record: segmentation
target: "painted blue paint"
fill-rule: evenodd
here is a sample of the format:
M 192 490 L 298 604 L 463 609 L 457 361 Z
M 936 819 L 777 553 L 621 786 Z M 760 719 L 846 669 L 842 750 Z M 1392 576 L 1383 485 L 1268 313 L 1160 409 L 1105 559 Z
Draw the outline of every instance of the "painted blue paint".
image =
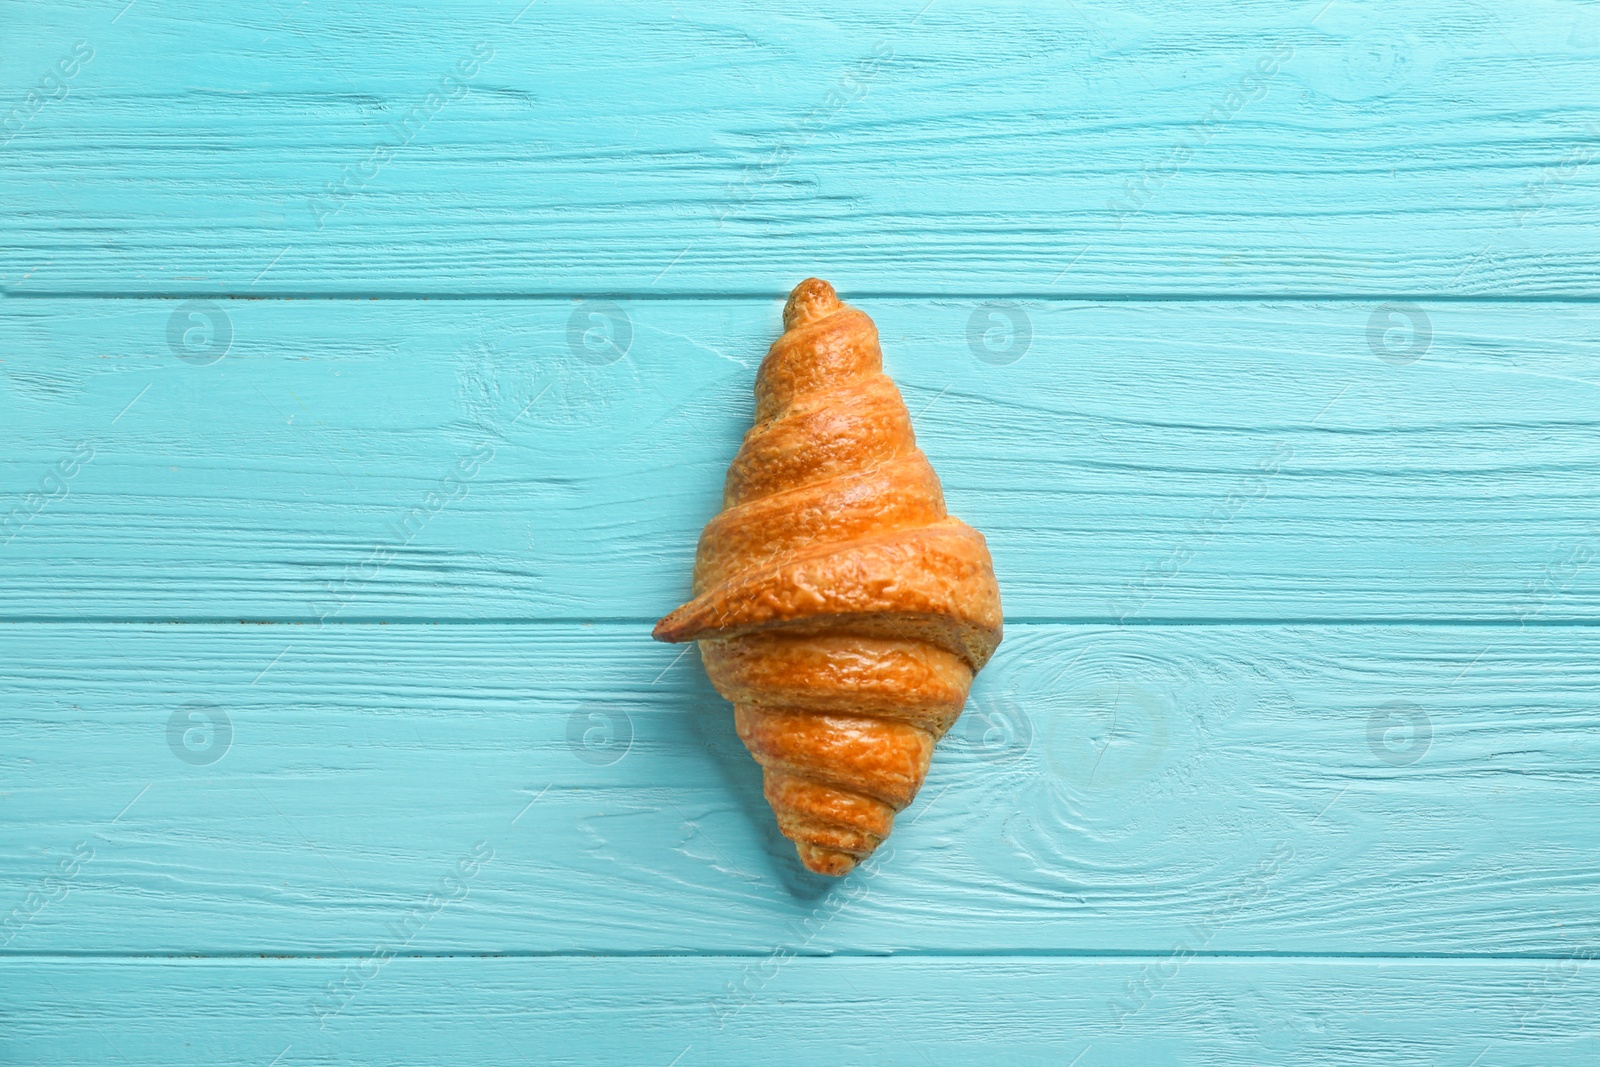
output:
M 0 4 L 0 640 L 0 1060 L 22 1063 L 1261 1063 L 1595 1063 L 1599 608 L 1600 324 L 1600 10 L 1555 2 L 1503 12 L 1472 3 L 896 3 L 611 5 L 487 0 L 228 9 L 189 0 L 45 3 Z M 751 413 L 750 386 L 787 287 L 816 273 L 870 313 L 955 511 L 988 534 L 1006 596 L 1008 637 L 887 850 L 842 884 L 807 876 L 771 822 L 755 771 L 693 655 L 648 641 L 648 623 L 685 594 L 694 542 Z

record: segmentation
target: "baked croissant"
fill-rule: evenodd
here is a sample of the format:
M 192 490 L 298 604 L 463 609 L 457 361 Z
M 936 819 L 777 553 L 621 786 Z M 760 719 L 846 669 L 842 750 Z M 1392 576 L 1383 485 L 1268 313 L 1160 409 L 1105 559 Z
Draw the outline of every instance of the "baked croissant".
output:
M 694 567 L 693 598 L 656 624 L 654 638 L 668 642 L 699 641 L 709 680 L 734 705 L 737 733 L 763 768 L 766 797 L 805 866 L 816 873 L 842 876 L 878 847 L 925 780 L 934 744 L 957 720 L 974 678 L 1002 639 L 1002 612 L 991 559 L 983 536 L 946 512 L 940 482 L 915 440 L 906 406 L 882 367 L 876 328 L 867 315 L 842 303 L 829 283 L 813 278 L 796 285 L 783 310 L 785 333 L 772 345 L 757 374 L 755 422 L 727 473 L 722 511 L 703 530 Z

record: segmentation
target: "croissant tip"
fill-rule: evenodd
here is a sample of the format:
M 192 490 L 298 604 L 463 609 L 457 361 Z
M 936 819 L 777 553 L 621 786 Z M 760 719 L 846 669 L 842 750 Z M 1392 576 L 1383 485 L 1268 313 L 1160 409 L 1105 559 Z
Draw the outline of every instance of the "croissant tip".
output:
M 783 321 L 786 331 L 832 313 L 840 307 L 841 303 L 833 286 L 826 281 L 810 276 L 795 286 L 787 299 L 783 314 Z
M 678 613 L 674 612 L 656 622 L 652 632 L 652 639 L 667 643 L 678 643 L 685 639 L 682 637 L 683 625 L 677 618 Z
M 835 877 L 843 876 L 856 867 L 859 861 L 857 857 L 848 852 L 802 842 L 796 842 L 797 852 L 804 866 L 814 873 Z

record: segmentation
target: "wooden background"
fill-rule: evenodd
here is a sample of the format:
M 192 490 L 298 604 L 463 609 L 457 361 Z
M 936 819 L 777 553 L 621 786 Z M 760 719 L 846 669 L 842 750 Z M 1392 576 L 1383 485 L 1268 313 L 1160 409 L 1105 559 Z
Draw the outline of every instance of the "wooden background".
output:
M 0 2 L 0 954 L 0 1061 L 21 1063 L 410 1064 L 1593 1064 L 1600 1056 L 1600 564 L 1600 6 L 1575 2 L 861 2 L 794 5 L 464 0 L 378 3 Z M 649 641 L 650 622 L 685 597 L 694 544 L 751 412 L 750 385 L 788 287 L 816 273 L 870 313 L 954 511 L 988 535 L 1007 606 L 1007 637 L 888 849 L 842 884 L 806 875 L 761 800 L 758 775 L 693 654 Z

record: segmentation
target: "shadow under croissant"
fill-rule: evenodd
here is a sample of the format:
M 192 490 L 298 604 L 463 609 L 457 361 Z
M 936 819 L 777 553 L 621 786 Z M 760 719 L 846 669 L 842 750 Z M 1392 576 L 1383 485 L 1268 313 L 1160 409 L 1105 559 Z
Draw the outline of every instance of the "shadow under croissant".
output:
M 764 798 L 762 769 L 745 748 L 735 729 L 733 705 L 719 695 L 701 670 L 686 673 L 683 683 L 694 711 L 684 717 L 690 742 L 706 752 L 756 839 L 760 840 L 768 871 L 750 871 L 751 875 L 771 874 L 796 900 L 821 901 L 848 881 L 813 873 L 802 865 L 791 841 L 784 836 L 770 816 Z M 693 654 L 698 658 L 698 645 Z

